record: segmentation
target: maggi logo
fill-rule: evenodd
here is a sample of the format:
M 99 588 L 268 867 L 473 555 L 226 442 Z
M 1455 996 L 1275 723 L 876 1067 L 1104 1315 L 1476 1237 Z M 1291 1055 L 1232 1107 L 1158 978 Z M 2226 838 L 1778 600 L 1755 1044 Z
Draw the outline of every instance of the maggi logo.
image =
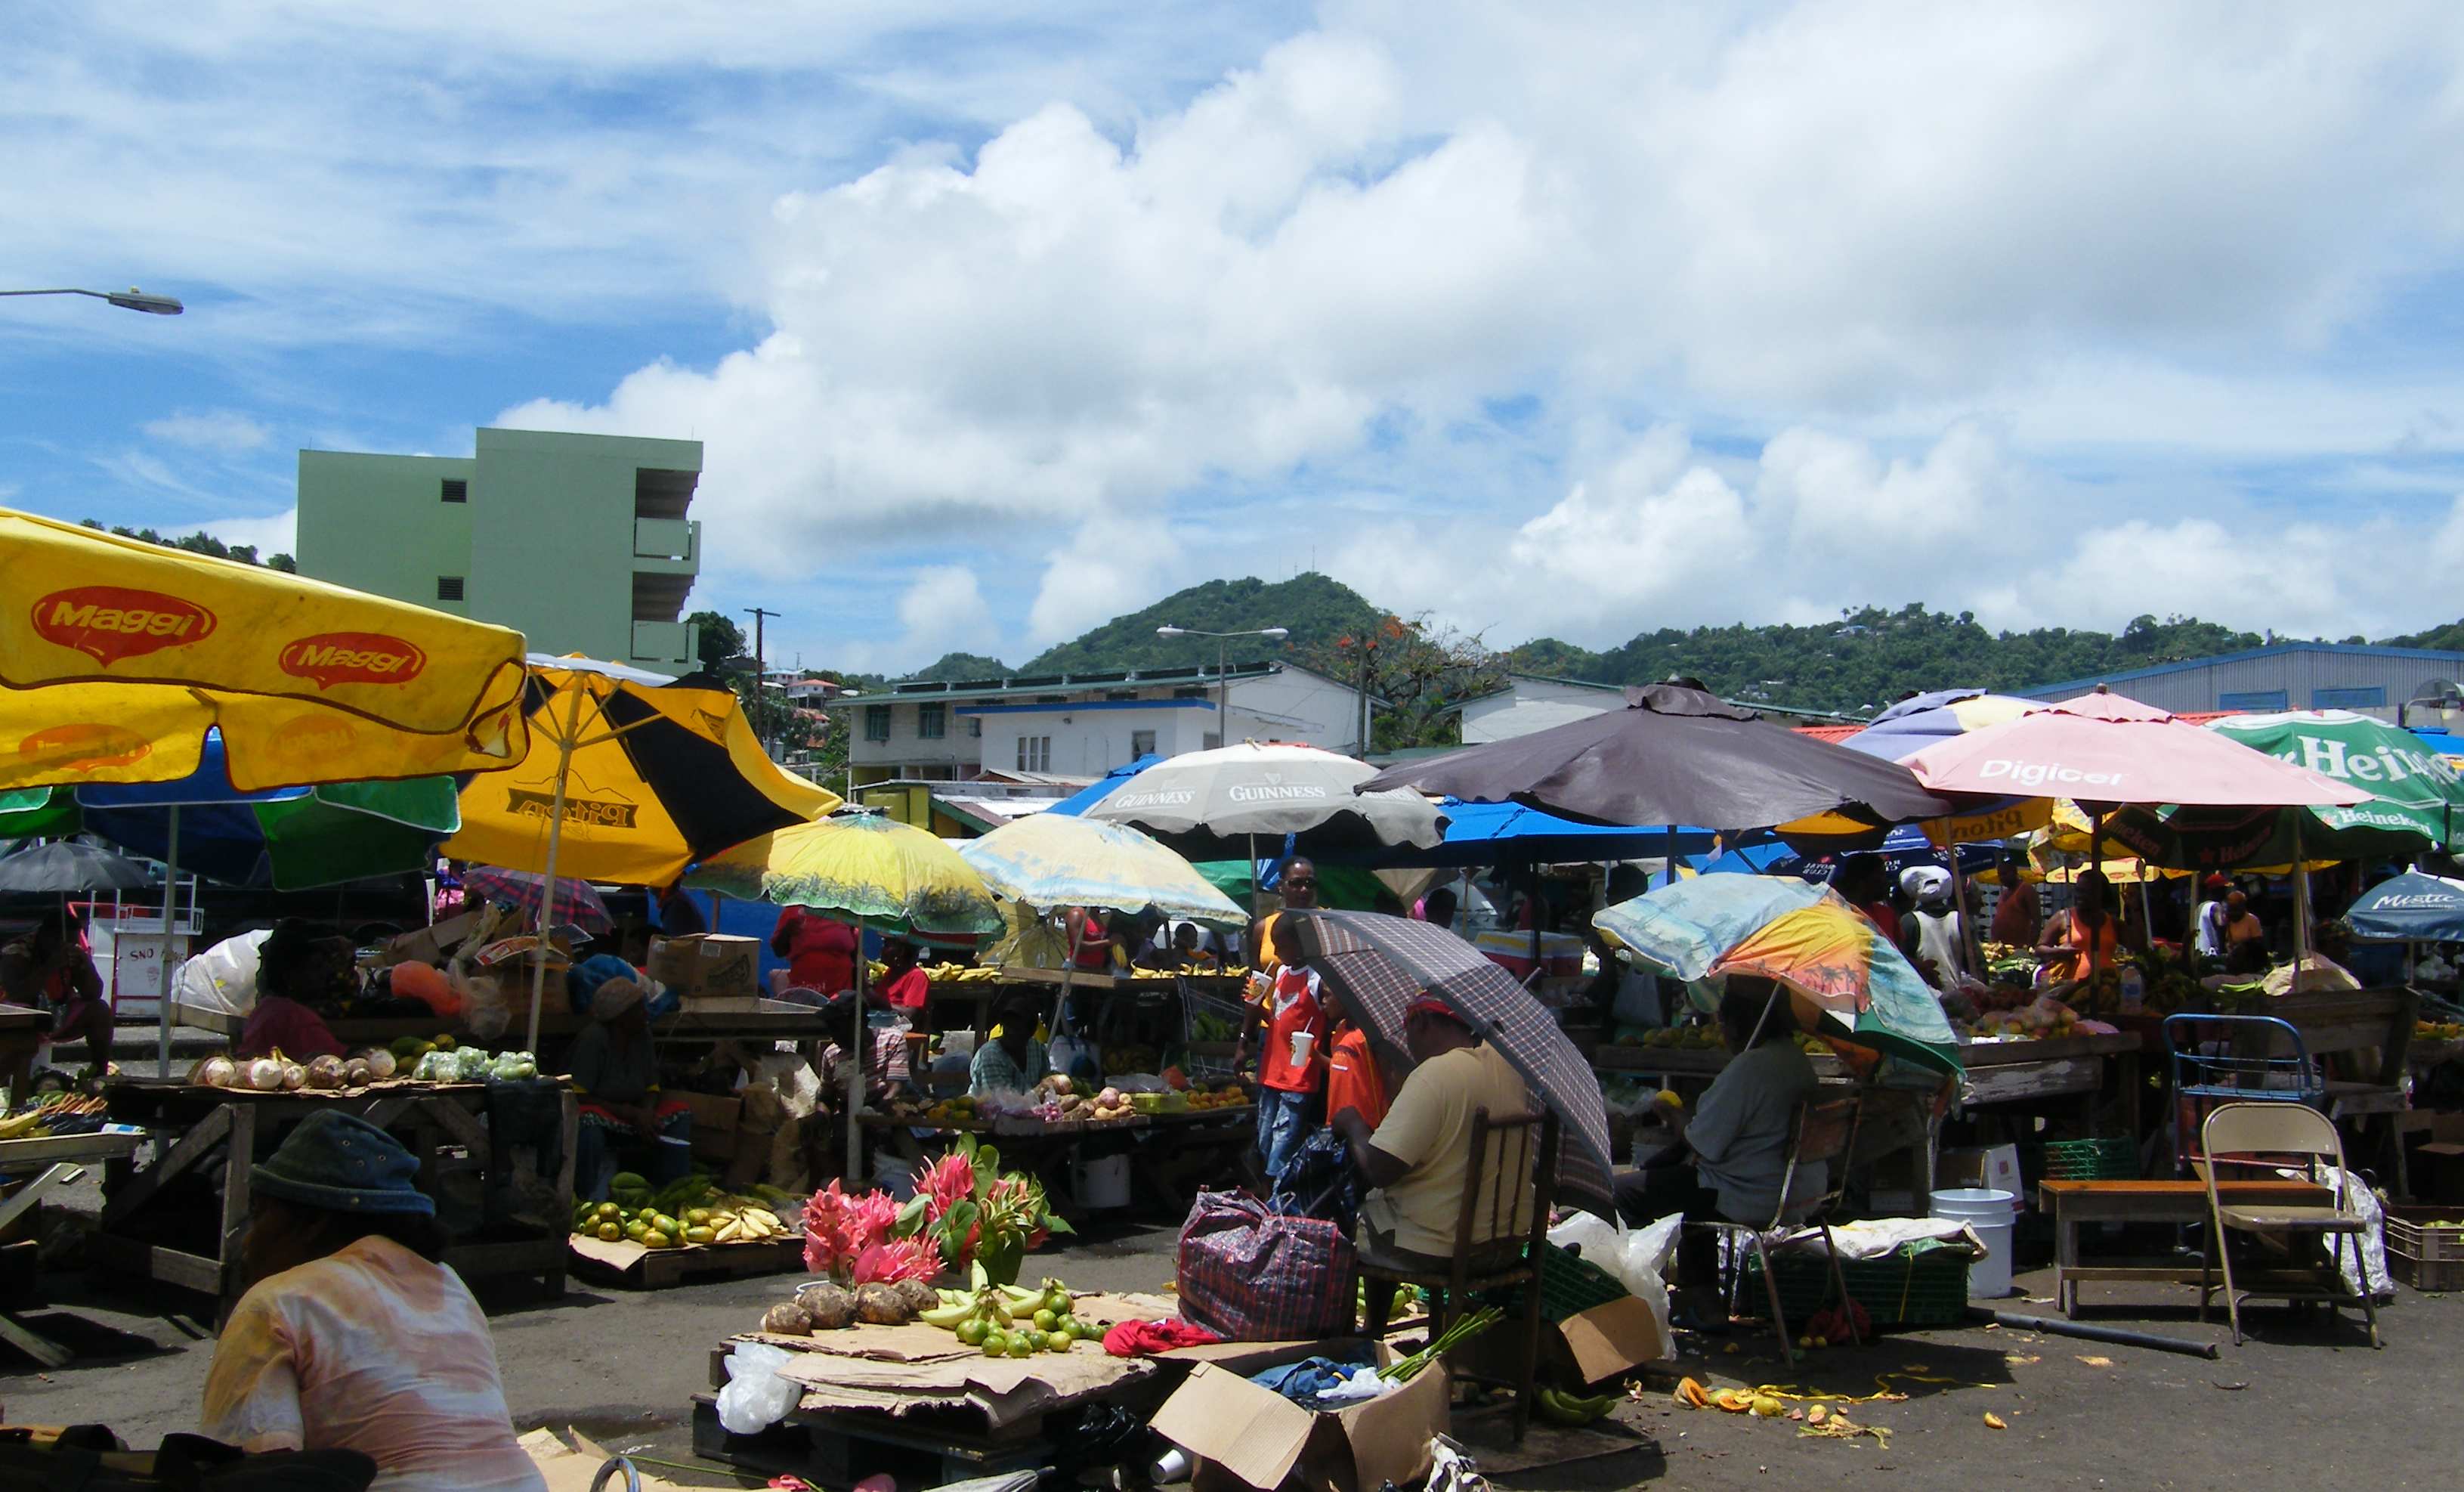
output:
M 217 628 L 214 613 L 196 603 L 159 592 L 118 587 L 92 585 L 46 594 L 33 605 L 32 621 L 34 632 L 47 640 L 89 655 L 105 667 L 127 658 L 203 640 Z
M 423 650 L 404 639 L 387 635 L 354 632 L 319 634 L 286 644 L 279 653 L 279 666 L 284 673 L 314 680 L 321 690 L 342 682 L 401 684 L 420 675 L 427 661 Z
M 44 771 L 79 772 L 131 765 L 150 753 L 151 743 L 144 735 L 118 726 L 97 723 L 80 723 L 47 727 L 22 738 L 17 748 L 24 768 Z

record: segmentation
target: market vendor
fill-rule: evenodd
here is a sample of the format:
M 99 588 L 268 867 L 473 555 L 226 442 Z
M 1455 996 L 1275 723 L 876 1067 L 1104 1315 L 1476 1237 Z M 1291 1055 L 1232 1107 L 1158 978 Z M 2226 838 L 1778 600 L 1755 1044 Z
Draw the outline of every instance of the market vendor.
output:
M 884 941 L 881 951 L 886 971 L 875 994 L 875 1002 L 896 1013 L 915 1016 L 924 1010 L 929 1000 L 930 978 L 918 964 L 918 954 L 913 945 L 903 939 L 893 938 Z
M 2221 955 L 2228 972 L 2241 974 L 2265 972 L 2270 963 L 2264 930 L 2260 919 L 2249 908 L 2247 893 L 2237 888 L 2226 892 L 2219 918 L 2221 928 Z
M 27 1008 L 49 1011 L 54 1016 L 53 1043 L 81 1040 L 86 1044 L 91 1071 L 99 1072 L 108 1066 L 114 1033 L 114 1014 L 86 943 L 83 919 L 64 907 L 41 920 L 30 933 L 0 947 L 0 998 Z
M 1969 969 L 1962 910 L 1953 905 L 1953 879 L 1948 870 L 1937 866 L 1918 865 L 1902 872 L 1902 888 L 1914 904 L 1905 921 L 1914 933 L 1914 961 L 1922 973 L 1938 989 L 1951 990 Z
M 1999 895 L 1989 929 L 1990 941 L 2023 949 L 2035 946 L 2042 922 L 2041 902 L 2037 888 L 2022 877 L 2022 861 L 2017 856 L 2005 856 L 1995 873 Z
M 1141 953 L 1139 962 L 1142 967 L 1171 970 L 1195 970 L 1215 968 L 1218 956 L 1206 946 L 1207 931 L 1195 922 L 1182 921 L 1157 930 L 1157 943 Z
M 772 952 L 787 962 L 787 983 L 829 998 L 853 988 L 855 960 L 860 952 L 860 939 L 853 926 L 797 903 L 782 908 L 769 939 Z
M 978 1048 L 969 1068 L 969 1094 L 979 1097 L 999 1093 L 1028 1093 L 1040 1082 L 1046 1059 L 1034 1035 L 1041 1018 L 1041 1004 L 1033 995 L 1015 995 L 1001 1005 L 996 1025 Z
M 259 946 L 259 976 L 256 1001 L 232 1050 L 241 1058 L 265 1057 L 278 1050 L 287 1058 L 303 1062 L 317 1056 L 346 1056 L 344 1044 L 336 1037 L 316 1007 L 324 1005 L 348 965 L 349 950 L 337 940 L 322 936 L 300 919 L 284 919 Z
M 1723 1040 L 1732 1057 L 1690 1112 L 1663 1100 L 1656 1110 L 1671 1131 L 1672 1142 L 1612 1185 L 1619 1215 L 1633 1227 L 1681 1212 L 1692 1219 L 1763 1225 L 1777 1212 L 1796 1107 L 1816 1091 L 1819 1082 L 1809 1058 L 1795 1044 L 1796 1024 L 1786 993 L 1768 978 L 1729 974 L 1717 1013 Z M 1709 1279 L 1716 1237 L 1699 1230 L 1683 1236 L 1680 1258 L 1680 1283 L 1699 1285 Z M 1816 1195 L 1828 1180 L 1817 1166 L 1799 1169 L 1799 1193 Z
M 243 1265 L 253 1281 L 220 1333 L 206 1382 L 201 1415 L 203 1434 L 252 1453 L 345 1449 L 370 1457 L 387 1492 L 531 1492 L 546 1482 L 515 1436 L 485 1315 L 457 1274 L 441 1263 L 446 1240 L 430 1197 L 417 1190 L 415 1156 L 381 1128 L 354 1116 L 324 1110 L 302 1122 L 251 1175 L 251 1225 L 242 1243 Z
M 2120 946 L 2120 923 L 2114 912 L 2115 897 L 2104 872 L 2092 868 L 2080 873 L 2075 884 L 2074 906 L 2057 914 L 2046 925 L 2036 950 L 2042 960 L 2043 975 L 2048 982 L 2085 980 L 2115 966 Z
M 1355 1108 L 1337 1114 L 1333 1126 L 1346 1142 L 1367 1192 L 1360 1208 L 1361 1246 L 1369 1253 L 1415 1266 L 1447 1268 L 1456 1250 L 1471 1157 L 1470 1133 L 1475 1114 L 1484 1107 L 1493 1120 L 1517 1117 L 1531 1111 L 1533 1100 L 1521 1075 L 1492 1043 L 1481 1041 L 1459 1014 L 1440 999 L 1423 994 L 1406 1007 L 1405 1042 L 1415 1063 L 1382 1120 L 1374 1125 Z M 1508 1180 L 1505 1193 L 1521 1198 L 1516 1208 L 1476 1208 L 1474 1244 L 1522 1236 L 1529 1228 L 1529 1174 Z M 1504 1163 L 1504 1138 L 1495 1136 L 1484 1166 L 1483 1190 L 1487 1191 Z
M 654 1041 L 648 1023 L 645 989 L 633 979 L 610 978 L 592 990 L 587 1013 L 591 1021 L 575 1038 L 565 1059 L 581 1109 L 577 1147 L 577 1189 L 593 1200 L 605 1199 L 620 1149 L 642 1150 L 640 1169 L 660 1186 L 689 1172 L 692 1115 L 686 1101 L 662 1095 Z

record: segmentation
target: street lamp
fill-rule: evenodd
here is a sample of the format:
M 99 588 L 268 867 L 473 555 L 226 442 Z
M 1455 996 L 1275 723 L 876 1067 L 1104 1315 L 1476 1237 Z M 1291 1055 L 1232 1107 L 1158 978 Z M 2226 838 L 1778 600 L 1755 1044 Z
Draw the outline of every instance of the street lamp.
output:
M 183 314 L 185 307 L 180 301 L 172 297 L 144 293 L 134 286 L 124 292 L 104 292 L 77 288 L 12 290 L 0 291 L 0 297 L 61 295 L 77 295 L 104 300 L 118 307 L 157 315 L 173 316 Z
M 1227 639 L 1254 636 L 1279 640 L 1288 637 L 1288 630 L 1280 626 L 1247 631 L 1213 632 L 1164 625 L 1156 628 L 1156 635 L 1171 638 L 1190 636 L 1219 639 L 1219 710 L 1220 745 L 1229 746 L 1228 676 L 1226 658 Z

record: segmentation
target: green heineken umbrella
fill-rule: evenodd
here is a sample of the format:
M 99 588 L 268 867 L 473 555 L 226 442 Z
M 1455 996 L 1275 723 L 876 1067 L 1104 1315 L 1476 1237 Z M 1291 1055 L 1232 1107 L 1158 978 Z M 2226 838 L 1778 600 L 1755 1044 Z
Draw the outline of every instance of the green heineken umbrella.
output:
M 2197 870 L 2286 865 L 2300 860 L 2402 857 L 2453 839 L 2464 826 L 2464 777 L 2410 732 L 2350 711 L 2325 710 L 2231 716 L 2210 723 L 2208 728 L 2244 745 L 2368 791 L 2372 797 L 2350 807 L 2235 808 L 2173 806 L 2125 809 L 2106 820 L 2105 835 L 2159 866 Z

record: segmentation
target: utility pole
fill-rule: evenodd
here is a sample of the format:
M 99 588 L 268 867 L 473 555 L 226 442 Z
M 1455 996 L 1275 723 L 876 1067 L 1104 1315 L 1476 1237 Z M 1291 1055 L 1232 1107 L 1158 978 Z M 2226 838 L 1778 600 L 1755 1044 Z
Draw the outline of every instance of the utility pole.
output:
M 1365 642 L 1361 650 L 1358 694 L 1358 742 L 1357 754 L 1365 761 L 1371 752 L 1371 716 L 1370 688 L 1376 642 L 1373 639 Z
M 761 741 L 765 753 L 775 758 L 777 754 L 768 723 L 766 685 L 766 656 L 764 650 L 764 624 L 767 618 L 782 614 L 758 606 L 744 610 L 756 620 L 756 704 L 755 723 L 758 738 Z

